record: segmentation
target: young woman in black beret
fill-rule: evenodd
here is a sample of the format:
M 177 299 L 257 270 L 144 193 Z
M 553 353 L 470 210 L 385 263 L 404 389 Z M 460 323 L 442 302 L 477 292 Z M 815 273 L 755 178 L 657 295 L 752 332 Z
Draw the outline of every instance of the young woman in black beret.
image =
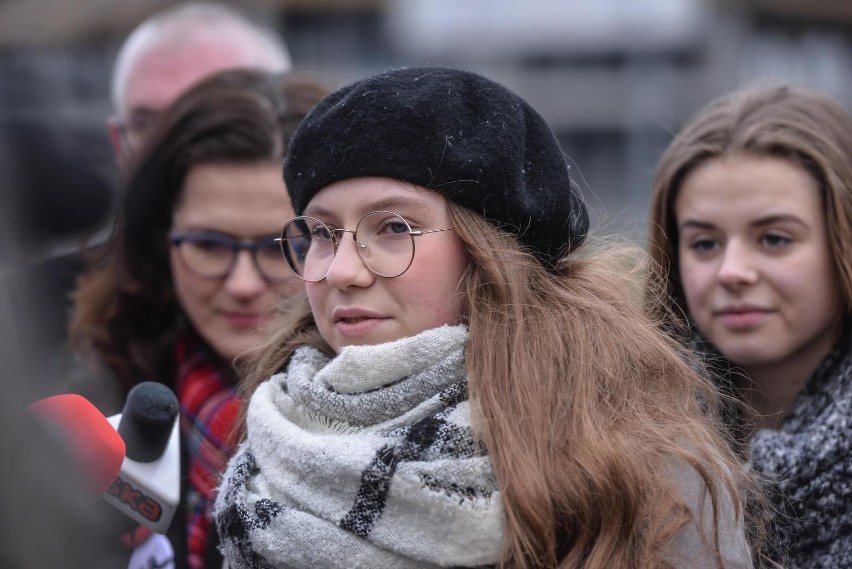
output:
M 286 305 L 275 336 L 259 353 L 248 380 L 243 440 L 223 478 L 214 510 L 229 567 L 598 567 L 752 567 L 750 548 L 744 532 L 744 510 L 752 483 L 720 434 L 717 396 L 628 296 L 631 278 L 615 266 L 622 258 L 586 243 L 588 219 L 584 203 L 572 187 L 560 147 L 546 123 L 528 104 L 499 85 L 472 73 L 442 68 L 392 70 L 341 89 L 321 102 L 296 130 L 285 166 L 285 182 L 298 216 L 285 224 L 280 242 L 288 265 L 306 284 L 306 293 Z
M 738 396 L 749 407 L 735 407 L 728 420 L 741 450 L 769 484 L 774 516 L 771 556 L 797 568 L 852 567 L 852 337 L 849 330 L 852 301 L 852 117 L 841 105 L 822 94 L 798 87 L 781 85 L 746 88 L 711 103 L 684 126 L 661 158 L 653 188 L 650 235 L 651 255 L 661 267 L 669 268 L 664 285 L 669 289 L 669 307 L 689 316 L 684 337 L 714 363 L 711 369 L 719 387 Z

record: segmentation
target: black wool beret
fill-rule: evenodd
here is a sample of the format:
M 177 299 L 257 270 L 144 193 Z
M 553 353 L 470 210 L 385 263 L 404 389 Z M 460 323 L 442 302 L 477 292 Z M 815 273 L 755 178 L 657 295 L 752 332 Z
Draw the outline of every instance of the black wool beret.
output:
M 436 191 L 448 199 L 476 211 L 501 228 L 514 234 L 548 267 L 553 268 L 562 256 L 582 243 L 588 231 L 588 215 L 582 199 L 571 186 L 567 165 L 558 142 L 544 119 L 522 99 L 499 84 L 474 73 L 448 68 L 427 67 L 394 69 L 351 84 L 326 97 L 305 118 L 293 136 L 284 170 L 285 181 L 296 213 L 301 214 L 317 191 L 334 182 L 353 177 L 378 176 L 402 180 Z

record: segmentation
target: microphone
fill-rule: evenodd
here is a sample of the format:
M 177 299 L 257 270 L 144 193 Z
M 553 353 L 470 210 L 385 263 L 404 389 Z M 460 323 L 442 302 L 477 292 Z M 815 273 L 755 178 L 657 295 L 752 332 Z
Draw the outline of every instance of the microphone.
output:
M 93 497 L 97 497 L 108 489 L 119 474 L 126 451 L 126 446 L 124 441 L 100 411 L 84 397 L 73 394 L 51 396 L 28 405 L 28 410 L 56 435 L 70 452 L 70 459 L 84 475 L 83 479 L 88 493 Z
M 179 405 L 175 394 L 165 385 L 155 382 L 142 382 L 131 389 L 121 413 L 107 418 L 126 445 L 126 452 L 118 474 L 103 495 L 104 499 L 132 519 L 158 533 L 163 534 L 167 531 L 178 505 L 180 494 L 180 448 L 178 426 Z

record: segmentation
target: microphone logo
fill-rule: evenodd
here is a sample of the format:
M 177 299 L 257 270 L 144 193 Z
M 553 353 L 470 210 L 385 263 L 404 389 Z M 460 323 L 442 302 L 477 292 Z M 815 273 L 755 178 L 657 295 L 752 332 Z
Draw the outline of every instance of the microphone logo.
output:
M 113 482 L 107 492 L 111 496 L 150 522 L 157 522 L 161 519 L 163 512 L 163 506 L 153 497 L 145 493 L 143 489 L 136 488 L 129 482 L 124 480 L 119 476 Z

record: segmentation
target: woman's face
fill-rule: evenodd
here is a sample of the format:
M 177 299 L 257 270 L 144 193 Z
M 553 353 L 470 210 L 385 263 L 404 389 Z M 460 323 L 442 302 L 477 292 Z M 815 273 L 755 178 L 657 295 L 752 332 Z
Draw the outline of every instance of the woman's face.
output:
M 460 318 L 459 284 L 468 262 L 466 249 L 455 231 L 443 231 L 415 237 L 415 254 L 408 270 L 396 278 L 379 277 L 368 269 L 358 255 L 352 233 L 342 233 L 340 244 L 323 281 L 305 284 L 318 331 L 336 352 L 348 345 L 369 345 L 389 342 L 446 324 L 457 324 Z M 391 211 L 400 215 L 416 230 L 425 231 L 452 227 L 444 198 L 435 192 L 386 178 L 364 177 L 335 182 L 319 191 L 309 203 L 304 214 L 321 220 L 331 228 L 353 230 L 364 215 L 373 211 Z
M 174 210 L 172 232 L 179 233 L 202 231 L 220 233 L 238 240 L 255 240 L 266 237 L 277 237 L 284 222 L 294 215 L 277 163 L 246 165 L 222 164 L 203 164 L 192 167 L 188 172 L 180 198 Z M 262 338 L 258 328 L 270 315 L 270 311 L 281 296 L 298 291 L 302 285 L 296 278 L 284 283 L 268 283 L 259 273 L 248 251 L 240 251 L 230 273 L 219 279 L 203 278 L 188 268 L 177 247 L 170 247 L 170 264 L 177 297 L 190 322 L 202 338 L 223 358 L 230 359 L 257 345 Z
M 690 316 L 702 334 L 725 356 L 751 373 L 766 367 L 790 364 L 800 368 L 804 361 L 815 366 L 830 349 L 840 332 L 843 307 L 839 279 L 832 261 L 822 200 L 815 179 L 803 169 L 782 159 L 767 157 L 735 156 L 715 159 L 700 166 L 685 178 L 675 202 L 680 276 Z

